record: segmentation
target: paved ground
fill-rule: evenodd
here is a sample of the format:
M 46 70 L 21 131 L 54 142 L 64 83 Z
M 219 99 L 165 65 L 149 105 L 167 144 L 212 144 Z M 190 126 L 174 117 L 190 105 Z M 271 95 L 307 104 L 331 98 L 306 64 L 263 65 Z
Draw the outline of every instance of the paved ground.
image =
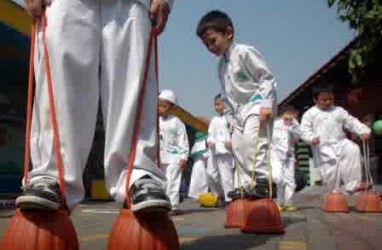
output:
M 381 249 L 382 243 L 382 214 L 361 214 L 353 211 L 347 214 L 330 214 L 324 213 L 319 209 L 320 201 L 319 188 L 308 188 L 297 194 L 296 201 L 301 209 L 295 213 L 282 213 L 282 219 L 287 231 L 284 235 L 267 235 L 243 234 L 237 229 L 224 229 L 225 213 L 224 209 L 213 209 L 199 208 L 196 203 L 188 199 L 182 204 L 185 214 L 173 218 L 183 250 L 206 250 L 210 249 L 223 250 L 263 249 L 270 250 L 350 250 L 374 250 Z M 72 218 L 78 234 L 81 249 L 89 249 L 93 250 L 106 249 L 108 233 L 119 211 L 116 203 L 99 203 L 93 202 L 79 205 L 73 214 Z M 10 210 L 0 210 L 0 237 L 4 234 L 5 228 L 12 214 Z M 354 206 L 354 200 L 350 198 L 349 205 Z

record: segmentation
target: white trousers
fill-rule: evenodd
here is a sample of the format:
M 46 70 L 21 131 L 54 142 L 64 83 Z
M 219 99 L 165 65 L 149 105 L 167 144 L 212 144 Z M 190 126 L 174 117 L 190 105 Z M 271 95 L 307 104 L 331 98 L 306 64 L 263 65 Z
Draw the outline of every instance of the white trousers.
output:
M 201 156 L 197 156 L 194 160 L 189 187 L 188 197 L 195 198 L 193 199 L 198 199 L 200 194 L 209 192 L 208 191 L 208 187 L 207 170 L 207 160 L 205 157 Z
M 46 39 L 48 46 L 53 82 L 55 104 L 59 129 L 61 153 L 63 160 L 67 205 L 72 208 L 83 199 L 84 192 L 82 176 L 92 143 L 95 130 L 99 98 L 101 98 L 102 110 L 106 135 L 104 161 L 106 184 L 111 194 L 118 201 L 125 201 L 126 167 L 130 150 L 134 122 L 137 108 L 139 92 L 143 79 L 146 55 L 151 26 L 148 6 L 134 0 L 55 0 L 46 10 L 47 22 Z M 50 125 L 46 76 L 42 48 L 42 33 L 39 28 L 36 40 L 35 65 L 36 87 L 31 136 L 31 154 L 33 169 L 30 175 L 32 179 L 47 176 L 58 178 L 53 147 L 53 133 Z M 156 121 L 157 89 L 154 74 L 154 68 L 150 67 L 149 78 L 145 93 L 143 111 L 131 183 L 146 174 L 160 180 L 165 180 L 165 176 L 160 169 L 156 167 L 157 149 Z
M 334 150 L 327 147 L 323 147 L 319 148 L 315 155 L 315 161 L 319 163 L 321 177 L 323 181 L 324 185 L 328 191 L 334 190 L 340 188 L 341 183 L 343 184 L 346 191 L 351 191 L 356 188 L 357 184 L 362 181 L 361 156 L 360 150 L 358 145 L 348 139 L 344 139 L 339 145 L 339 155 L 330 159 L 326 158 L 322 159 L 324 154 L 327 155 L 335 155 L 333 154 L 329 154 L 328 150 Z M 323 150 L 326 152 L 319 152 Z
M 223 190 L 221 185 L 221 181 L 218 167 L 215 160 L 214 159 L 214 155 L 210 153 L 208 158 L 207 161 L 207 180 L 209 189 L 211 193 L 218 196 L 222 196 L 223 194 Z
M 213 158 L 212 158 L 214 162 L 217 167 L 219 174 L 220 185 L 224 194 L 225 201 L 231 201 L 231 198 L 228 197 L 228 192 L 233 190 L 234 189 L 234 185 L 233 184 L 234 178 L 233 173 L 234 175 L 233 159 L 232 155 L 228 154 L 223 154 L 219 155 L 213 155 Z
M 295 176 L 295 157 L 288 157 L 285 159 L 280 159 L 276 152 L 271 152 L 272 175 L 274 183 L 277 185 L 277 200 L 279 204 L 287 205 L 292 205 L 293 201 L 292 200 L 296 187 Z
M 252 184 L 252 172 L 255 171 L 254 178 L 269 178 L 268 161 L 268 155 L 269 142 L 267 136 L 267 126 L 265 123 L 260 126 L 259 117 L 256 115 L 252 115 L 247 118 L 242 132 L 236 129 L 235 128 L 232 137 L 232 144 L 233 152 L 238 169 L 235 174 L 235 187 L 242 186 L 246 189 L 250 188 Z M 269 130 L 270 136 L 273 134 Z M 268 128 L 271 130 L 271 124 Z
M 180 191 L 180 187 L 182 174 L 182 170 L 179 165 L 179 164 L 175 163 L 171 163 L 169 164 L 161 164 L 161 168 L 165 173 L 167 179 L 166 188 L 166 193 L 170 200 L 171 201 L 172 209 L 175 210 L 179 208 Z

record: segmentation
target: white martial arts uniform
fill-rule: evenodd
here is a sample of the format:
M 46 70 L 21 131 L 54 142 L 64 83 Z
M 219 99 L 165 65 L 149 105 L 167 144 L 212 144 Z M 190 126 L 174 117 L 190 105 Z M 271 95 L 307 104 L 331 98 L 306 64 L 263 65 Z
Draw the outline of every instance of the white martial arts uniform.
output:
M 225 113 L 227 120 L 233 127 L 232 143 L 235 160 L 243 169 L 240 175 L 241 185 L 245 188 L 249 189 L 252 182 L 251 175 L 253 169 L 255 169 L 255 178 L 266 178 L 269 174 L 267 167 L 267 152 L 269 144 L 267 137 L 267 128 L 272 126 L 272 121 L 268 121 L 268 126 L 265 123 L 260 126 L 259 115 L 260 108 L 268 108 L 273 109 L 276 113 L 276 94 L 275 90 L 276 82 L 268 67 L 259 52 L 253 47 L 245 45 L 233 44 L 231 47 L 220 60 L 218 71 L 222 89 L 222 99 L 226 108 Z M 255 145 L 257 146 L 255 151 Z
M 95 130 L 99 99 L 101 98 L 102 109 L 106 136 L 104 162 L 106 183 L 111 195 L 121 202 L 125 199 L 126 168 L 131 146 L 132 132 L 137 108 L 139 92 L 142 83 L 151 25 L 149 16 L 150 0 L 54 0 L 46 9 L 47 24 L 46 33 L 53 83 L 55 103 L 60 139 L 60 145 L 63 161 L 67 205 L 71 209 L 82 200 L 84 193 L 82 175 L 92 143 Z M 50 125 L 47 84 L 42 48 L 42 30 L 38 28 L 34 58 L 35 64 L 36 87 L 31 136 L 31 156 L 33 167 L 30 176 L 33 180 L 48 175 L 57 179 L 57 172 L 53 147 L 53 133 Z M 164 181 L 165 176 L 155 163 L 157 156 L 156 116 L 158 91 L 155 80 L 154 67 L 151 66 L 144 98 L 143 112 L 131 182 L 147 174 L 156 179 Z
M 170 115 L 165 118 L 161 116 L 159 120 L 160 140 L 160 153 L 161 169 L 166 173 L 167 183 L 166 192 L 171 201 L 172 209 L 175 210 L 179 208 L 179 192 L 182 174 L 182 170 L 179 164 L 181 160 L 187 161 L 189 152 L 189 147 L 187 135 L 185 125 L 175 116 Z
M 301 131 L 298 123 L 295 119 L 290 124 L 286 124 L 283 119 L 279 118 L 274 121 L 271 148 L 271 156 L 272 174 L 273 180 L 277 186 L 277 195 L 278 203 L 288 206 L 288 205 L 292 205 L 292 198 L 296 187 L 295 178 L 295 157 L 294 150 L 297 139 L 301 137 Z
M 351 191 L 355 189 L 357 185 L 362 179 L 360 152 L 359 147 L 353 142 L 346 138 L 344 128 L 359 135 L 365 133 L 370 133 L 370 129 L 354 117 L 350 115 L 347 111 L 340 107 L 333 106 L 327 110 L 321 110 L 318 106 L 314 106 L 304 113 L 301 124 L 301 128 L 304 138 L 308 143 L 312 143 L 313 138 L 318 137 L 320 141 L 319 145 L 312 147 L 313 151 L 314 162 L 320 167 L 320 173 L 325 186 L 329 190 L 333 190 L 338 189 L 340 184 L 336 181 L 336 177 L 343 182 L 346 190 Z
M 211 120 L 208 131 L 208 142 L 213 144 L 214 146 L 211 148 L 212 166 L 217 168 L 219 173 L 220 184 L 224 193 L 225 201 L 230 201 L 231 199 L 227 196 L 228 192 L 234 190 L 233 181 L 233 176 L 234 166 L 232 154 L 227 148 L 226 150 L 225 143 L 230 141 L 230 134 L 228 130 L 228 124 L 224 116 L 216 116 Z M 219 181 L 217 178 L 215 182 Z
M 193 146 L 191 150 L 191 156 L 194 162 L 192 169 L 191 177 L 190 182 L 188 196 L 195 199 L 198 199 L 200 194 L 208 192 L 208 187 L 207 166 L 207 162 L 209 157 L 209 153 L 207 149 L 207 135 L 203 132 L 203 136 L 197 137 Z M 200 133 L 202 132 L 197 132 Z

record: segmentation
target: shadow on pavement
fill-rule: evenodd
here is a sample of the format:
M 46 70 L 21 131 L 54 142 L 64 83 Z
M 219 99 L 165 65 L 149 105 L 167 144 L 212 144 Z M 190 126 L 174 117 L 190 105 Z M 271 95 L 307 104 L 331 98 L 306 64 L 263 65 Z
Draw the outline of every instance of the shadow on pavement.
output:
M 186 243 L 181 246 L 181 250 L 202 250 L 200 249 L 207 250 L 243 250 L 263 245 L 267 242 L 267 240 L 273 237 L 277 237 L 279 235 L 268 235 L 246 234 L 237 234 L 233 235 L 229 235 L 207 236 L 202 238 L 191 243 Z

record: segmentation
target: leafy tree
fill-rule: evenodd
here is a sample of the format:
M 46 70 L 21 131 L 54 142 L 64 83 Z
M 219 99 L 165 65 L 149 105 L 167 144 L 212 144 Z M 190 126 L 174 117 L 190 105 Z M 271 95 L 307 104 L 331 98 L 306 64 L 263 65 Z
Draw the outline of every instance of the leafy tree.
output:
M 359 36 L 355 48 L 350 53 L 348 64 L 349 72 L 355 77 L 365 66 L 368 63 L 374 59 L 374 53 L 375 49 L 381 41 L 382 35 L 382 0 L 327 0 L 329 7 L 337 6 L 337 11 L 340 17 L 340 20 L 349 24 L 349 27 L 357 32 Z

